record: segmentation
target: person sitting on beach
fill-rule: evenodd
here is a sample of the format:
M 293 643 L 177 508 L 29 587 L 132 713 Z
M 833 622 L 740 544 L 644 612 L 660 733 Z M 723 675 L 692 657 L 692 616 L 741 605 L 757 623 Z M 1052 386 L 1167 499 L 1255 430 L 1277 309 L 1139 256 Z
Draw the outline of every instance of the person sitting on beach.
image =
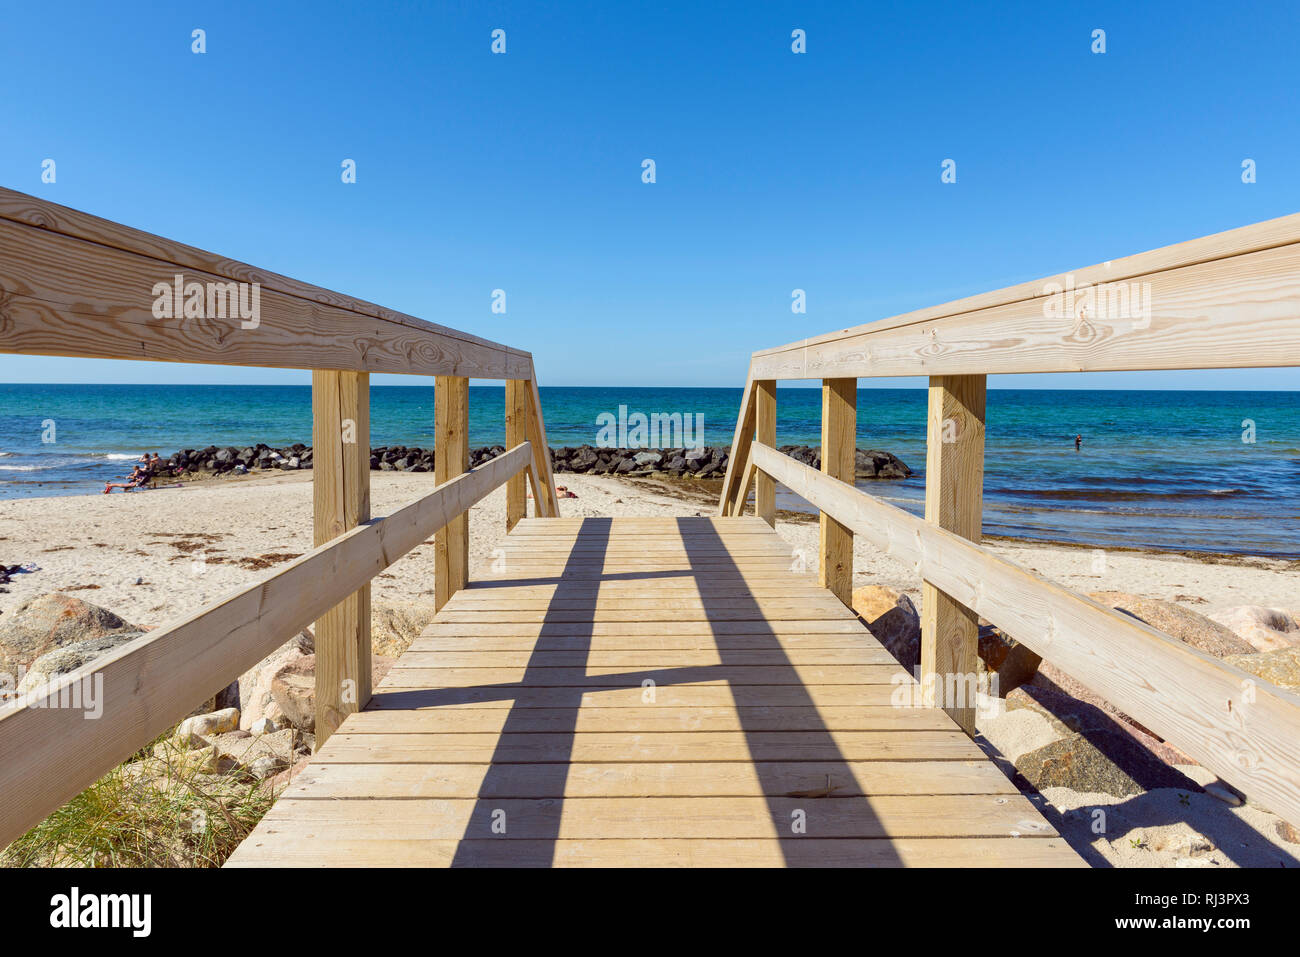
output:
M 109 494 L 113 488 L 120 488 L 126 491 L 137 488 L 143 487 L 151 478 L 151 473 L 146 469 L 137 466 L 132 469 L 131 474 L 124 483 L 106 483 L 104 494 Z

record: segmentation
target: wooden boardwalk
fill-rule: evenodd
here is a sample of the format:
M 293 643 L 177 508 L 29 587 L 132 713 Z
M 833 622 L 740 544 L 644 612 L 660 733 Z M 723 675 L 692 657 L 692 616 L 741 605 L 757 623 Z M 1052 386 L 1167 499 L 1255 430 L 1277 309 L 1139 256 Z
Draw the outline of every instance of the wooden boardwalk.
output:
M 478 579 L 455 596 L 388 674 L 366 709 L 348 717 L 231 858 L 227 866 L 512 865 L 873 865 L 1079 865 L 1081 860 L 943 711 L 890 704 L 905 672 L 850 612 L 799 565 L 788 546 L 759 518 L 558 518 L 522 520 Z

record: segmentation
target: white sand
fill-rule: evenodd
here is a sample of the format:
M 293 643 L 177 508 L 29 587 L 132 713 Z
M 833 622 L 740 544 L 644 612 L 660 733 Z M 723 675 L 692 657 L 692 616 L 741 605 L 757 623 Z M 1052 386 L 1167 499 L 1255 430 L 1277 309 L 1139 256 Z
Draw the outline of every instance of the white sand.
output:
M 37 595 L 63 589 L 117 613 L 132 623 L 155 627 L 251 583 L 284 560 L 311 549 L 312 519 L 310 473 L 251 479 L 202 482 L 176 490 L 0 501 L 0 563 L 36 562 L 39 572 L 18 575 L 0 598 L 0 615 Z M 1300 845 L 1280 843 L 1275 831 L 1277 818 L 1254 806 L 1232 808 L 1210 796 L 1161 790 L 1127 800 L 1050 788 L 1040 806 L 1062 833 L 1094 862 L 1125 866 L 1277 866 L 1282 857 L 1293 867 Z M 1245 559 L 1214 562 L 1152 552 L 1108 551 L 1101 575 L 1094 570 L 1095 550 L 1000 541 L 988 543 L 994 552 L 1078 591 L 1117 590 L 1185 603 L 1202 613 L 1242 604 L 1300 608 L 1300 572 L 1277 560 Z M 683 516 L 712 514 L 712 502 L 651 483 L 567 474 L 556 477 L 579 496 L 561 501 L 562 514 L 569 516 Z M 374 581 L 374 603 L 432 600 L 434 582 L 433 548 L 421 545 Z M 983 736 L 1010 759 L 1052 741 L 1055 735 L 1045 718 L 1022 710 L 980 721 Z M 471 511 L 471 574 L 486 567 L 504 535 L 504 489 L 499 489 Z M 912 570 L 882 556 L 860 539 L 855 546 L 855 585 L 883 584 L 919 597 L 919 581 Z M 373 473 L 372 514 L 383 515 L 433 489 L 432 473 Z M 817 566 L 817 523 L 781 520 L 777 530 L 811 571 Z M 1106 812 L 1106 832 L 1100 836 L 1092 832 L 1098 807 Z M 273 555 L 270 566 L 242 568 L 239 561 Z M 1203 768 L 1184 769 L 1199 782 L 1207 779 Z M 1193 835 L 1204 835 L 1213 849 L 1200 848 Z

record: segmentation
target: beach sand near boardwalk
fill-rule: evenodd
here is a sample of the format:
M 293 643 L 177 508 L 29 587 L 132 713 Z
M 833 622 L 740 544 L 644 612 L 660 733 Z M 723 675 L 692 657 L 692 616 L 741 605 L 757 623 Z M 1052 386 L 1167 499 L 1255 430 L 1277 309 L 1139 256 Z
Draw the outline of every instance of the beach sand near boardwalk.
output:
M 68 589 L 137 623 L 157 625 L 225 595 L 312 548 L 312 497 L 309 471 L 243 479 L 216 479 L 176 489 L 0 501 L 0 563 L 35 563 L 41 571 L 16 575 L 0 599 L 0 612 L 7 612 L 32 596 Z M 1098 574 L 1095 548 L 992 539 L 985 543 L 990 550 L 1042 576 L 1082 592 L 1115 590 L 1184 603 L 1203 614 L 1227 607 L 1250 604 L 1290 608 L 1300 604 L 1300 567 L 1284 560 L 1233 556 L 1199 557 L 1141 550 L 1105 550 L 1104 572 Z M 558 473 L 556 480 L 579 496 L 560 502 L 564 516 L 688 516 L 713 514 L 715 501 L 709 490 L 679 483 Z M 434 556 L 431 544 L 418 547 L 373 581 L 376 599 L 411 600 L 434 594 Z M 471 510 L 471 570 L 485 569 L 505 535 L 505 492 L 499 488 Z M 860 538 L 855 544 L 855 585 L 879 584 L 919 597 L 921 585 L 913 570 L 883 555 Z M 433 490 L 432 473 L 374 472 L 371 477 L 372 514 L 380 517 Z M 815 517 L 781 513 L 776 530 L 791 546 L 792 560 L 803 557 L 811 571 L 816 569 L 818 533 Z
M 197 482 L 178 489 L 0 501 L 0 563 L 34 563 L 40 570 L 15 575 L 0 599 L 0 624 L 18 605 L 38 595 L 61 590 L 111 610 L 135 625 L 160 626 L 247 585 L 312 548 L 312 493 L 309 472 Z M 1300 857 L 1300 846 L 1278 838 L 1278 818 L 1251 804 L 1234 808 L 1202 793 L 1186 798 L 1168 787 L 1127 798 L 1048 788 L 1049 816 L 1077 848 L 1090 847 L 1096 861 L 1132 866 L 1274 865 Z M 1294 562 L 1233 556 L 1195 557 L 1138 550 L 1108 550 L 1102 566 L 1091 548 L 989 539 L 991 551 L 1079 592 L 1122 591 L 1177 602 L 1203 614 L 1244 604 L 1296 609 L 1300 604 L 1300 574 Z M 565 516 L 688 516 L 713 514 L 715 500 L 708 486 L 562 473 L 555 478 L 578 496 L 560 503 Z M 374 604 L 433 601 L 435 562 L 431 538 L 373 580 Z M 1020 709 L 980 722 L 985 742 L 1009 759 L 1050 742 L 1057 732 L 1037 714 Z M 488 578 L 492 552 L 504 539 L 505 493 L 499 488 L 471 510 L 471 576 Z M 859 538 L 855 548 L 855 585 L 882 584 L 908 594 L 919 604 L 920 584 L 913 570 L 887 558 Z M 431 473 L 372 472 L 372 515 L 383 516 L 433 489 Z M 816 567 L 818 530 L 813 517 L 781 513 L 776 530 L 811 570 Z M 1089 830 L 1096 808 L 1107 808 L 1120 831 L 1098 837 Z M 1208 837 L 1216 849 L 1188 856 L 1189 833 Z M 1214 779 L 1203 768 L 1184 769 L 1199 784 Z

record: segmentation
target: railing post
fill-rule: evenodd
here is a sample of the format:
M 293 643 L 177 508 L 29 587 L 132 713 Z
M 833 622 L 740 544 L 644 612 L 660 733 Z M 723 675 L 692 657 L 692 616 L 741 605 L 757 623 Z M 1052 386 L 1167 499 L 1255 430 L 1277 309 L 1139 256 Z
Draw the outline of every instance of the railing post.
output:
M 533 447 L 534 466 L 530 474 L 541 486 L 533 488 L 536 516 L 541 517 L 559 517 L 557 490 L 555 486 L 550 450 L 548 445 L 538 389 L 534 370 L 533 377 L 526 381 L 527 395 L 527 437 Z
M 468 427 L 468 377 L 447 375 L 435 377 L 435 485 L 440 485 L 467 471 L 469 466 Z M 435 534 L 435 607 L 440 610 L 455 593 L 468 584 L 468 511 L 453 519 Z
M 982 496 L 986 386 L 986 375 L 930 376 L 928 404 L 925 520 L 978 544 L 982 536 Z M 969 734 L 975 734 L 975 702 L 963 699 L 972 693 L 977 669 L 978 615 L 928 582 L 923 582 L 921 670 L 928 706 L 941 702 L 945 711 Z
M 823 379 L 822 405 L 821 472 L 853 486 L 855 475 L 857 378 L 852 378 Z M 819 543 L 819 576 L 821 585 L 829 590 L 847 606 L 852 606 L 853 552 L 853 531 L 821 511 Z
M 505 444 L 507 451 L 528 439 L 527 419 L 528 411 L 528 381 L 511 379 L 505 382 Z M 526 516 L 526 473 L 522 471 L 508 479 L 506 493 L 506 531 L 512 530 L 519 521 Z
M 755 382 L 756 418 L 756 442 L 774 447 L 776 442 L 776 380 L 761 380 Z M 775 481 L 763 471 L 758 469 L 755 481 L 755 514 L 775 528 Z
M 314 545 L 319 546 L 370 519 L 369 373 L 315 369 L 312 374 Z M 348 714 L 363 708 L 371 696 L 371 652 L 370 587 L 369 583 L 325 613 L 315 624 L 315 746 L 318 750 Z

